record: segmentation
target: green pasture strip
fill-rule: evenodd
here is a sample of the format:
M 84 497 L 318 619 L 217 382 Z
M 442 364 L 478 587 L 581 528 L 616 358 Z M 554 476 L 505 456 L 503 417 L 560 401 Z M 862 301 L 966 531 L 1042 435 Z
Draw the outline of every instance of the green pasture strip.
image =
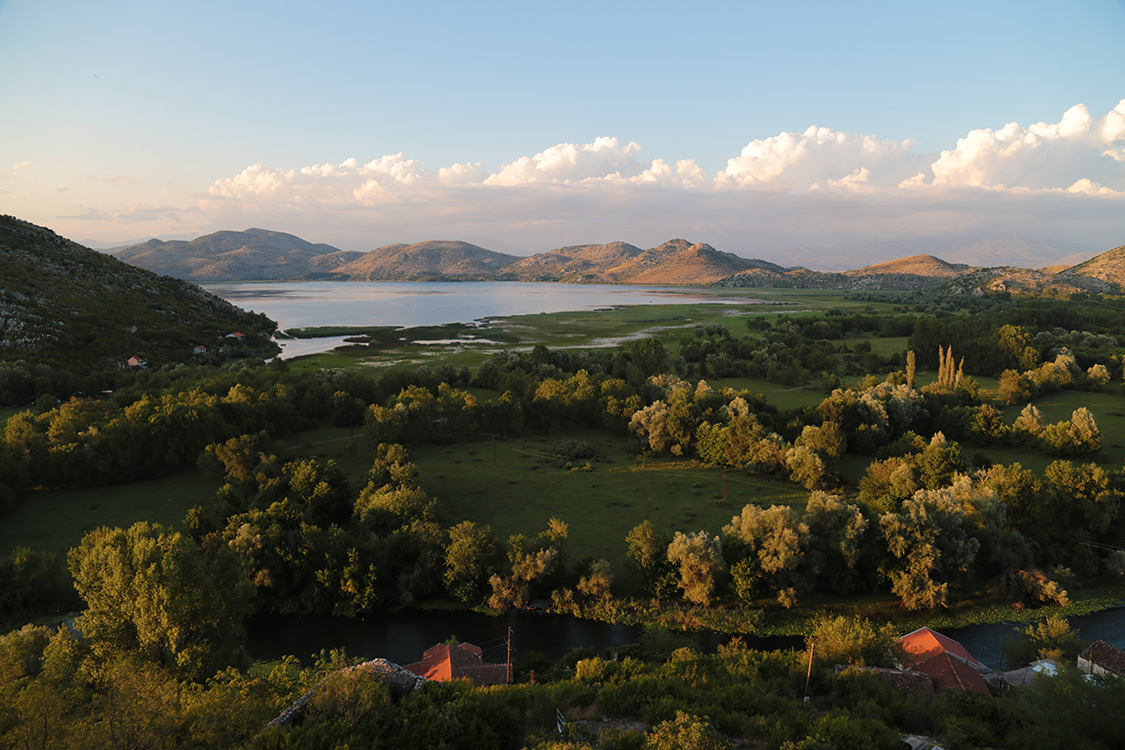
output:
M 278 442 L 276 446 L 278 457 L 284 461 L 312 458 L 335 461 L 347 476 L 355 495 L 362 491 L 364 478 L 371 467 L 374 455 L 374 447 L 362 426 L 350 427 L 322 427 L 295 433 Z
M 874 353 L 884 357 L 889 357 L 899 353 L 905 357 L 905 353 L 909 350 L 909 337 L 892 337 L 864 336 L 854 340 L 856 344 L 860 341 L 868 341 L 871 345 L 871 351 Z M 849 347 L 854 349 L 853 339 L 844 339 L 848 343 Z
M 120 485 L 69 490 L 38 491 L 24 498 L 12 508 L 0 524 L 0 555 L 6 555 L 17 547 L 27 547 L 35 550 L 63 555 L 79 543 L 85 534 L 101 526 L 126 528 L 141 520 L 177 527 L 191 507 L 208 504 L 214 497 L 217 486 L 197 471 L 189 470 L 165 478 Z
M 1102 435 L 1102 450 L 1108 458 L 1109 466 L 1118 466 L 1125 462 L 1125 398 L 1115 387 L 1111 390 L 1096 391 L 1064 390 L 1036 399 L 1033 403 L 1048 424 L 1069 420 L 1075 410 L 1081 407 L 1087 408 L 1094 416 Z M 1004 421 L 1010 425 L 1017 419 L 1024 405 L 1003 407 Z M 1048 463 L 1058 457 L 1046 457 Z
M 721 390 L 729 387 L 737 391 L 746 390 L 753 394 L 764 396 L 769 404 L 782 411 L 801 409 L 818 405 L 829 395 L 815 388 L 803 386 L 789 386 L 751 378 L 716 378 L 706 380 L 714 390 Z
M 569 524 L 570 533 L 566 546 L 572 562 L 589 557 L 609 560 L 618 583 L 635 592 L 637 582 L 627 567 L 625 537 L 633 527 L 649 519 L 657 530 L 718 532 L 746 504 L 785 504 L 803 510 L 807 493 L 787 482 L 727 472 L 725 503 L 723 499 L 724 470 L 689 461 L 637 458 L 624 449 L 624 441 L 595 433 L 574 433 L 526 439 L 421 447 L 412 450 L 422 488 L 437 499 L 444 526 L 468 520 L 489 524 L 501 540 L 518 533 L 533 536 L 543 530 L 551 517 L 557 517 Z M 571 469 L 558 465 L 551 453 L 552 445 L 561 440 L 581 440 L 595 446 L 606 460 L 576 461 Z

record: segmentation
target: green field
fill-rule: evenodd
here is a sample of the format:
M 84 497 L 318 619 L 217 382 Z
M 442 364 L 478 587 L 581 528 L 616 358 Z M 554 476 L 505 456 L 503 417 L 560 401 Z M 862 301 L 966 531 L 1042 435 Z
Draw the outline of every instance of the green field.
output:
M 418 467 L 421 487 L 438 500 L 443 524 L 451 525 L 465 519 L 489 524 L 502 540 L 515 533 L 533 535 L 544 529 L 550 517 L 558 517 L 569 525 L 568 553 L 572 559 L 604 558 L 611 562 L 617 581 L 636 594 L 637 583 L 626 569 L 626 534 L 647 518 L 657 530 L 707 531 L 716 535 L 745 504 L 789 504 L 801 509 L 808 493 L 789 482 L 728 472 L 724 486 L 724 470 L 686 461 L 642 459 L 626 451 L 626 440 L 590 432 L 517 440 L 419 447 L 412 452 Z M 567 468 L 552 457 L 552 448 L 560 440 L 582 440 L 595 448 L 602 457 Z
M 69 490 L 57 490 L 36 492 L 18 503 L 0 522 L 0 556 L 17 547 L 28 547 L 35 550 L 63 555 L 79 543 L 85 534 L 101 526 L 127 527 L 141 520 L 176 526 L 192 506 L 205 504 L 213 499 L 217 486 L 197 471 L 189 470 L 163 479 L 111 486 Z

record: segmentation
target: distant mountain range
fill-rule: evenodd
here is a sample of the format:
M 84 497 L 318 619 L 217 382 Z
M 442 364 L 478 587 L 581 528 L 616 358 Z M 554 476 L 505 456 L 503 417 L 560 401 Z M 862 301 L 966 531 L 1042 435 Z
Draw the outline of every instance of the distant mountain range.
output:
M 950 244 L 950 256 L 944 260 L 927 252 L 850 270 L 815 271 L 803 266 L 785 267 L 768 261 L 747 258 L 677 238 L 646 250 L 624 242 L 570 246 L 526 257 L 496 252 L 462 241 L 432 241 L 384 246 L 365 253 L 343 251 L 326 244 L 314 244 L 285 233 L 252 228 L 243 232 L 224 231 L 182 242 L 154 240 L 109 251 L 118 258 L 150 270 L 197 282 L 267 280 L 396 281 L 529 281 L 580 283 L 921 291 L 947 288 L 953 291 L 1042 291 L 1052 287 L 1063 294 L 1081 291 L 1114 292 L 1125 286 L 1125 252 L 1110 251 L 1088 261 L 1084 252 L 1049 266 L 1020 267 L 1017 258 L 1050 263 L 1075 247 L 1013 234 L 962 244 Z M 840 256 L 842 249 L 820 248 L 821 256 Z M 868 246 L 859 256 L 876 251 Z

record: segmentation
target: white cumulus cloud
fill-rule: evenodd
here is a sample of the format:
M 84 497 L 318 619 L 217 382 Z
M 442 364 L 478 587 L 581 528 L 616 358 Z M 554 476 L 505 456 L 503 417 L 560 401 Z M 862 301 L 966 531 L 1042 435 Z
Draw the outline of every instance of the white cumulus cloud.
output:
M 1012 121 L 998 130 L 977 128 L 958 140 L 956 148 L 946 151 L 931 165 L 934 185 L 970 187 L 996 187 L 1042 189 L 1066 188 L 1082 180 L 1108 185 L 1112 190 L 1125 187 L 1125 98 L 1104 117 L 1092 117 L 1085 105 L 1079 104 L 1066 111 L 1057 123 L 1040 122 L 1026 127 Z
M 572 183 L 590 180 L 630 178 L 642 173 L 645 169 L 636 157 L 642 147 L 633 141 L 622 147 L 616 137 L 598 137 L 593 143 L 583 144 L 564 143 L 553 146 L 530 157 L 522 157 L 502 167 L 500 171 L 487 177 L 484 182 L 491 185 L 514 185 L 545 182 L 552 183 Z
M 729 159 L 726 167 L 717 178 L 721 184 L 740 186 L 753 185 L 791 190 L 805 190 L 825 184 L 850 184 L 861 172 L 866 175 L 863 181 L 874 186 L 891 187 L 917 173 L 926 163 L 925 157 L 912 153 L 912 141 L 897 142 L 879 139 L 869 135 L 855 135 L 815 126 L 802 133 L 785 132 L 773 137 L 751 141 L 742 150 L 739 156 Z

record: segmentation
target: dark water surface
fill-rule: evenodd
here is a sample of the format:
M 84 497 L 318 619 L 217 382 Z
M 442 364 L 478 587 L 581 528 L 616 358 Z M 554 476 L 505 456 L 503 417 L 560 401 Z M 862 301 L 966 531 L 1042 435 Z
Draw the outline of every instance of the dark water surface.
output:
M 409 610 L 393 615 L 376 615 L 353 619 L 324 616 L 256 616 L 247 621 L 248 649 L 252 658 L 262 660 L 294 655 L 304 661 L 321 650 L 344 648 L 349 655 L 370 658 L 382 657 L 399 664 L 418 662 L 425 650 L 454 636 L 459 640 L 483 647 L 486 660 L 503 661 L 508 627 L 512 628 L 513 658 L 518 659 L 535 651 L 553 661 L 580 647 L 592 647 L 600 651 L 636 642 L 641 635 L 641 627 L 583 620 L 570 616 L 515 611 L 496 617 L 465 611 L 430 611 Z M 753 649 L 799 648 L 804 645 L 801 638 L 773 637 L 769 638 L 744 638 Z M 704 631 L 693 638 L 701 650 L 710 652 L 731 639 L 728 635 Z
M 536 651 L 553 661 L 582 646 L 602 651 L 638 641 L 642 628 L 583 620 L 568 616 L 512 611 L 498 618 L 468 611 L 427 611 L 409 610 L 393 615 L 372 615 L 359 620 L 324 616 L 256 616 L 247 623 L 250 656 L 262 660 L 294 655 L 306 662 L 318 651 L 344 648 L 349 656 L 382 657 L 399 664 L 415 663 L 427 648 L 453 637 L 482 647 L 488 660 L 503 661 L 508 627 L 512 628 L 514 659 Z M 1028 624 L 1005 623 L 941 630 L 988 666 L 999 667 L 1004 640 Z M 1125 606 L 1089 615 L 1070 618 L 1071 625 L 1085 641 L 1100 639 L 1119 647 L 1125 647 Z M 753 649 L 785 649 L 805 647 L 803 637 L 742 637 Z M 712 652 L 732 637 L 728 635 L 706 631 L 693 636 L 701 651 Z

